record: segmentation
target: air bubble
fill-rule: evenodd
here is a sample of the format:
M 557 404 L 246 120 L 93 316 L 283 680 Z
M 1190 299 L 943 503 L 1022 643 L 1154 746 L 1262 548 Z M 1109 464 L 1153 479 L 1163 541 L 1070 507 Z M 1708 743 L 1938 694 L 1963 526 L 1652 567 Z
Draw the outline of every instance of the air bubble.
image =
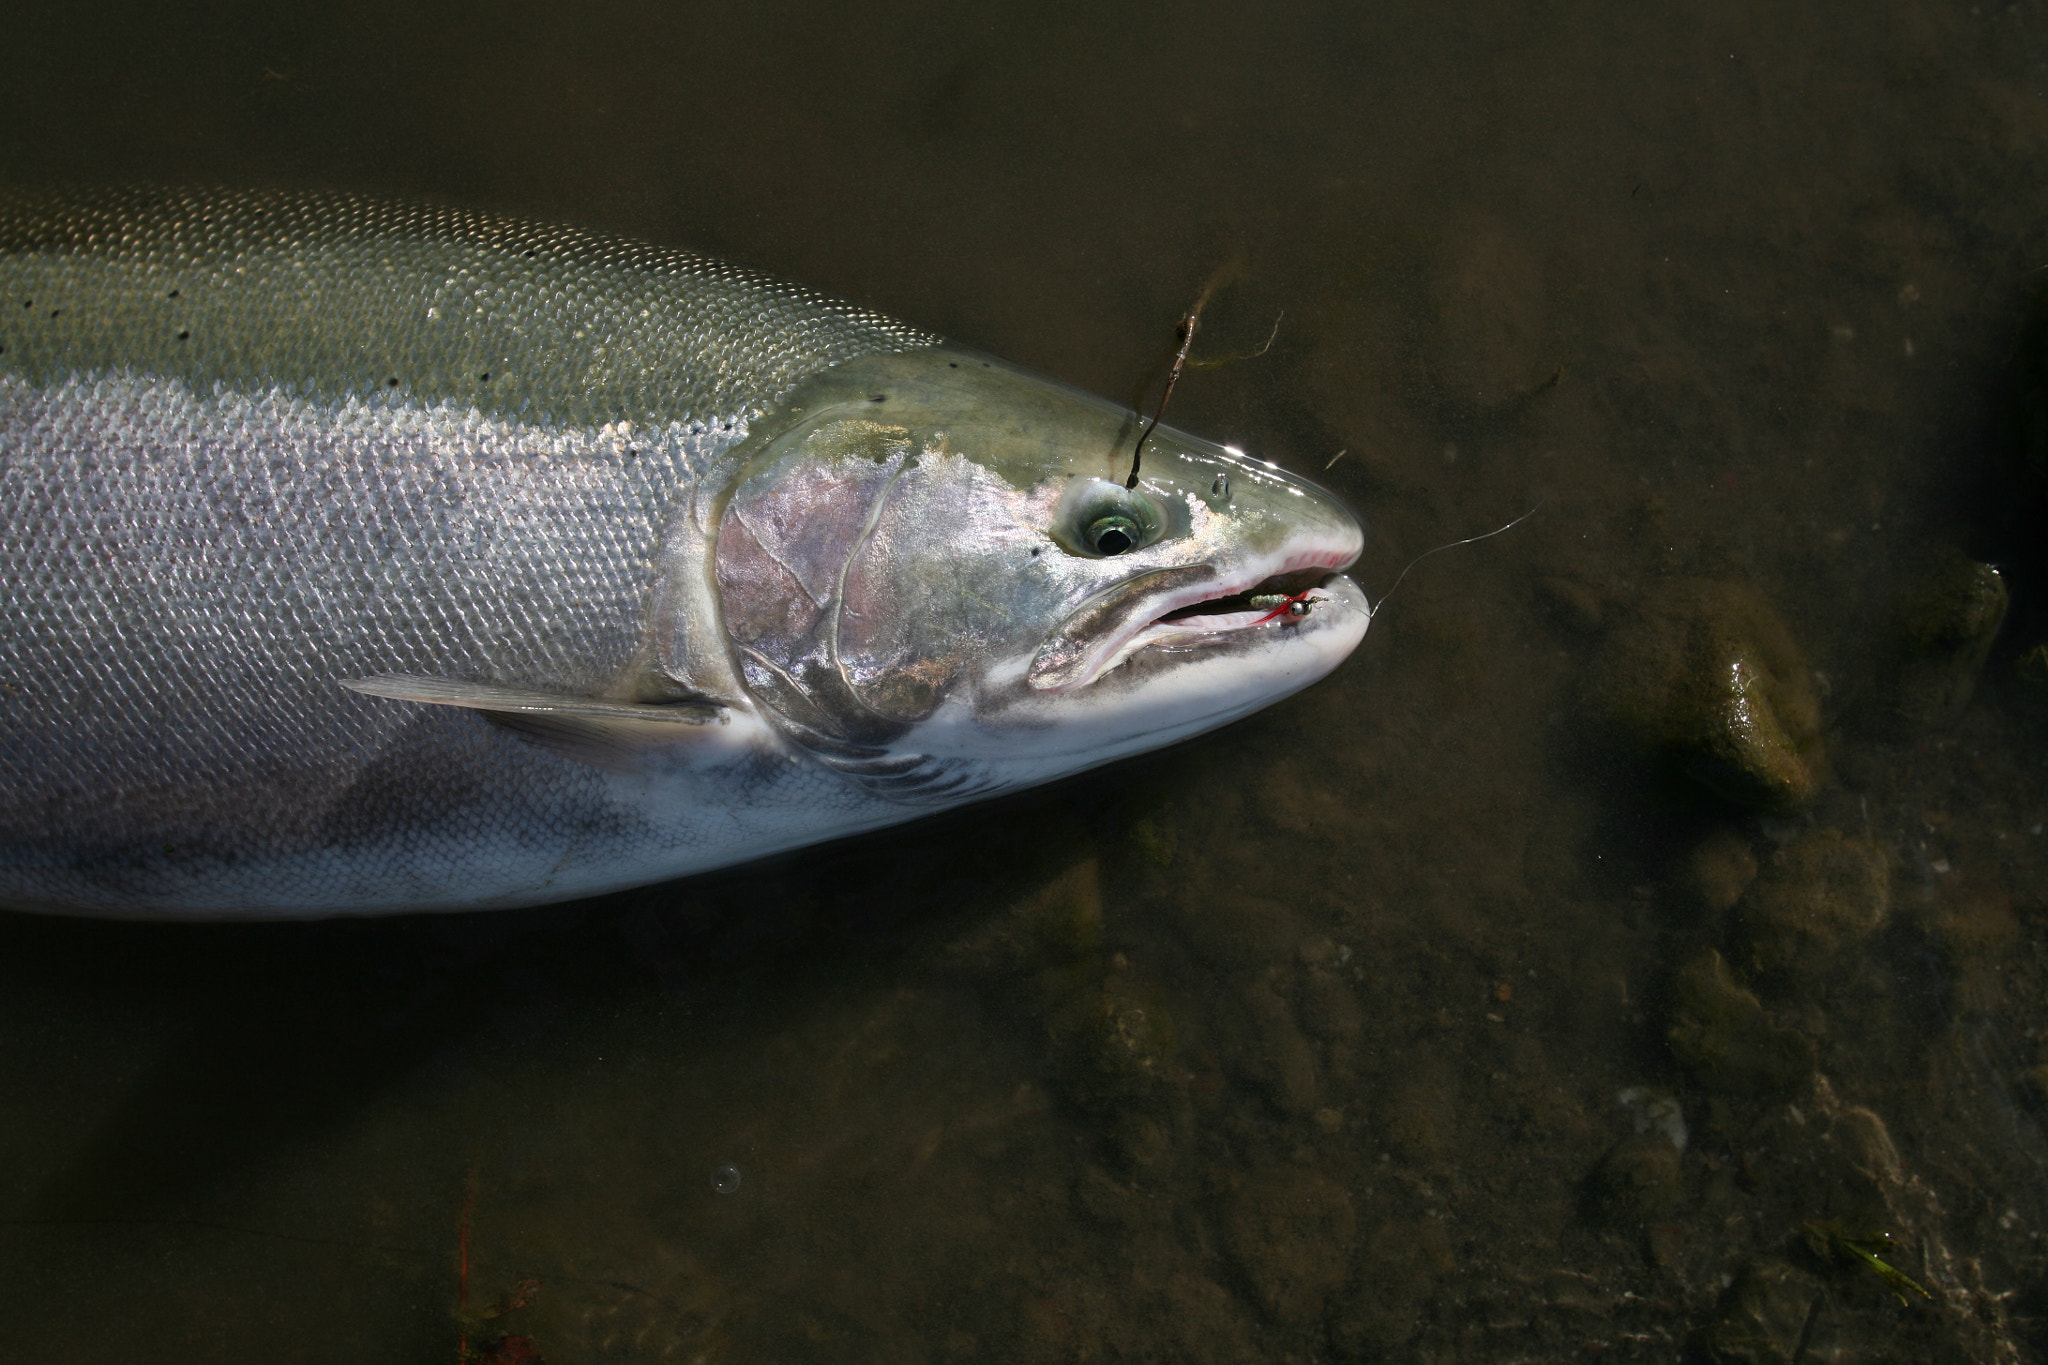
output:
M 740 1169 L 731 1164 L 722 1164 L 712 1172 L 711 1185 L 714 1191 L 722 1195 L 733 1195 L 739 1190 L 742 1179 Z

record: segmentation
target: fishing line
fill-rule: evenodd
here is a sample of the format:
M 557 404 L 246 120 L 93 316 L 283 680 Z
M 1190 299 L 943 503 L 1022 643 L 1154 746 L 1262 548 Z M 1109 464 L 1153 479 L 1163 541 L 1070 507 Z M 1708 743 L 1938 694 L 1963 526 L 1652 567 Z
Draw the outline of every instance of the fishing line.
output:
M 1389 589 L 1372 608 L 1372 615 L 1376 617 L 1383 610 L 1410 570 L 1423 560 L 1444 550 L 1472 544 L 1503 534 L 1535 514 L 1548 500 L 1544 497 L 1527 511 L 1509 522 L 1491 531 L 1440 545 L 1418 555 L 1403 568 Z

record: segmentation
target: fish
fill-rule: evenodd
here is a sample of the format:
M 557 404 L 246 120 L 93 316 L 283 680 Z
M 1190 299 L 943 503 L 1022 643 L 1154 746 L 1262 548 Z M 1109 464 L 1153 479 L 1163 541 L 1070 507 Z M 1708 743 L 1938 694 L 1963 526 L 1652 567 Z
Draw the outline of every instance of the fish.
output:
M 667 880 L 897 823 L 1070 775 L 1230 723 L 1326 676 L 1361 642 L 1373 609 L 1346 571 L 1364 546 L 1360 520 L 1330 492 L 1239 450 L 1158 426 L 1128 487 L 1137 413 L 892 318 L 689 250 L 452 207 L 331 192 L 140 189 L 10 192 L 0 203 L 0 906 L 32 912 L 153 919 L 303 918 L 538 905 Z

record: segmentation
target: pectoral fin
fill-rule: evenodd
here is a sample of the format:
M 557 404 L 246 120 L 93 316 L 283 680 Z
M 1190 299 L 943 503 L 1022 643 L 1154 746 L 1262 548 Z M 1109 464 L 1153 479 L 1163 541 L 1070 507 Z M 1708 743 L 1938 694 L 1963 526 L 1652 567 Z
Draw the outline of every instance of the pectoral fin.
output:
M 639 771 L 646 766 L 651 749 L 732 738 L 721 733 L 731 722 L 730 708 L 708 700 L 686 699 L 668 703 L 640 703 L 571 696 L 451 679 L 405 675 L 381 675 L 341 680 L 341 685 L 355 692 L 386 699 L 475 710 L 491 722 L 570 759 L 615 772 Z

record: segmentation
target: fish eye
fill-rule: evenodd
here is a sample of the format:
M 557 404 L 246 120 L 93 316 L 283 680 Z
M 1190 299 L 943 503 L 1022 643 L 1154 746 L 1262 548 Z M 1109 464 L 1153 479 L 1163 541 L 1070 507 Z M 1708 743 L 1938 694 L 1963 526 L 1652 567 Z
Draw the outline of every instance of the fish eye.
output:
M 1151 544 L 1167 532 L 1167 519 L 1145 495 L 1104 479 L 1083 479 L 1070 484 L 1053 519 L 1052 537 L 1067 553 L 1090 558 L 1107 558 L 1127 554 Z
M 1099 517 L 1086 528 L 1085 537 L 1089 546 L 1095 553 L 1107 557 L 1121 554 L 1137 546 L 1141 538 L 1141 530 L 1131 518 L 1118 512 Z

